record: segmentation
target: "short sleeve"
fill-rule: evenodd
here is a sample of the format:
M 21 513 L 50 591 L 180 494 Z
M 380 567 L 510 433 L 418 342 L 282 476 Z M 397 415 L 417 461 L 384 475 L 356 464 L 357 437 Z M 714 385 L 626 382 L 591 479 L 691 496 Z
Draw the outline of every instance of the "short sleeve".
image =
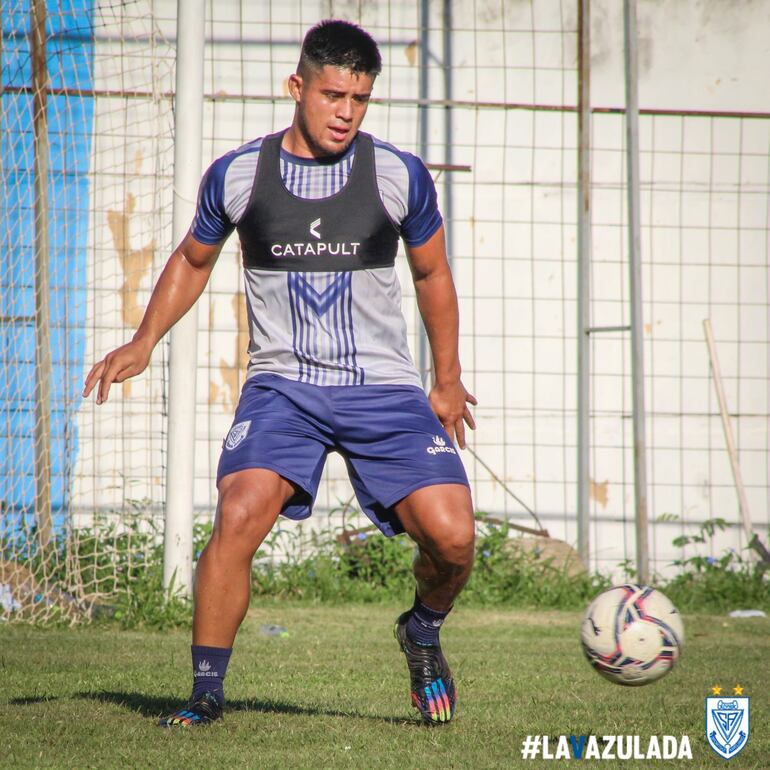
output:
M 401 223 L 401 233 L 406 244 L 410 246 L 420 246 L 427 242 L 441 226 L 443 221 L 438 208 L 436 190 L 432 177 L 422 161 L 416 156 L 404 152 L 404 159 L 406 163 L 409 175 L 408 211 Z
M 196 210 L 191 229 L 191 233 L 195 239 L 201 243 L 212 245 L 219 243 L 224 240 L 232 233 L 234 226 L 225 212 L 224 197 L 224 187 L 225 175 L 229 166 L 229 157 L 225 156 L 213 162 L 206 172 L 200 184 Z

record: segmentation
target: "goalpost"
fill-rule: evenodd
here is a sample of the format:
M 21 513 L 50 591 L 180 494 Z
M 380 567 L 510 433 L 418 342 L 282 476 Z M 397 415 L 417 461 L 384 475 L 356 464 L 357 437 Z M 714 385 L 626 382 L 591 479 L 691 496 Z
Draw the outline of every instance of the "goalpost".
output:
M 168 463 L 166 481 L 166 503 L 164 537 L 164 564 L 163 577 L 166 590 L 177 589 L 189 596 L 192 590 L 193 529 L 196 416 L 198 303 L 172 328 L 170 335 L 168 439 Z M 201 174 L 205 8 L 205 0 L 177 0 L 177 29 L 176 78 L 174 120 L 175 136 L 174 157 L 173 236 L 176 245 L 184 238 L 195 211 L 195 195 Z

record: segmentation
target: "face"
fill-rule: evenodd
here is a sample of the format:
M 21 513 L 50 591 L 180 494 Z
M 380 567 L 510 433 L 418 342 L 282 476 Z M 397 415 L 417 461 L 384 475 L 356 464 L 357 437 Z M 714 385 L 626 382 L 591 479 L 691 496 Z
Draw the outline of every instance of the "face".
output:
M 298 155 L 318 157 L 337 154 L 345 151 L 354 138 L 366 113 L 373 85 L 374 77 L 327 65 L 319 70 L 314 70 L 303 76 L 296 74 L 289 78 L 289 90 L 296 103 L 293 131 L 294 147 L 288 149 Z

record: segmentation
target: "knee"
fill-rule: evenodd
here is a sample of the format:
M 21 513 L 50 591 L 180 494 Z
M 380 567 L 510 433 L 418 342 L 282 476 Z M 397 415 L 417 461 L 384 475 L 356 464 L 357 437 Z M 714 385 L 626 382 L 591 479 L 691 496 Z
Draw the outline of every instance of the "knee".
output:
M 475 536 L 475 529 L 471 518 L 471 525 L 449 527 L 433 544 L 432 555 L 441 566 L 454 572 L 461 572 L 471 567 L 474 560 Z
M 272 501 L 256 490 L 247 492 L 237 489 L 231 489 L 220 494 L 219 502 L 214 530 L 214 538 L 229 545 L 236 545 L 255 550 L 259 545 L 265 533 L 265 524 L 264 517 L 274 518 L 272 508 L 275 507 Z

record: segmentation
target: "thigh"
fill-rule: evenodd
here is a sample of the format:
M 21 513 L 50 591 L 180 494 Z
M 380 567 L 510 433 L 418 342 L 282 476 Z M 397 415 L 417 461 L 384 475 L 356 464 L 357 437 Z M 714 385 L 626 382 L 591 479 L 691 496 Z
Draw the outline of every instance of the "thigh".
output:
M 299 490 L 295 485 L 273 471 L 261 468 L 251 468 L 228 474 L 222 478 L 218 486 L 218 499 L 214 530 L 221 536 L 233 536 L 242 537 L 247 534 L 249 542 L 255 539 L 260 543 L 271 529 L 280 513 Z
M 235 472 L 224 476 L 218 484 L 218 509 L 227 500 L 237 499 L 246 507 L 262 507 L 270 509 L 276 506 L 279 512 L 285 504 L 297 491 L 297 486 L 275 472 L 262 468 L 254 468 Z

